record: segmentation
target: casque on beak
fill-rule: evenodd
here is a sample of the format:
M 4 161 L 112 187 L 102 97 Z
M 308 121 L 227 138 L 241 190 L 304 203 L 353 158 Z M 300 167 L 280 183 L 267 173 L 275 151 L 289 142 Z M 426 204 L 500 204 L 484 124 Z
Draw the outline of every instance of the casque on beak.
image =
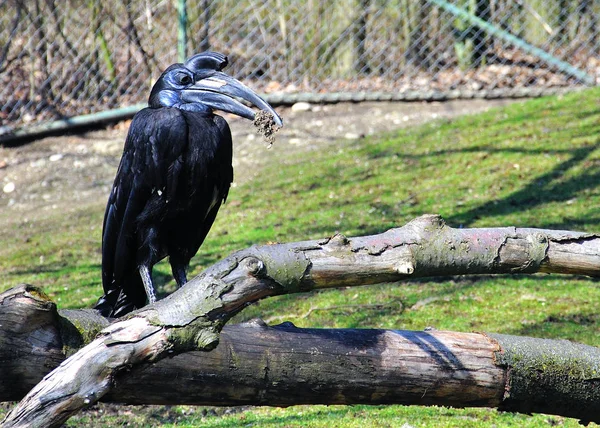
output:
M 196 73 L 197 79 L 194 84 L 181 92 L 182 99 L 186 102 L 199 102 L 213 108 L 227 112 L 252 120 L 255 118 L 255 111 L 243 104 L 234 98 L 239 98 L 262 110 L 267 111 L 273 115 L 274 121 L 278 127 L 284 126 L 281 118 L 270 105 L 253 91 L 238 80 L 220 71 L 208 70 L 203 70 L 202 72 Z

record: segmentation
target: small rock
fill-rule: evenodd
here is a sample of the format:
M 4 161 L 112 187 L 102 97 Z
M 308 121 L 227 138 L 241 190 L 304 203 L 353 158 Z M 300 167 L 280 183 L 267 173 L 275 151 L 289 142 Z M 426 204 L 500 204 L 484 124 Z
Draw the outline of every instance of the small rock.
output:
M 306 102 L 298 102 L 294 104 L 293 104 L 291 108 L 292 111 L 295 112 L 307 111 L 311 110 L 312 107 L 311 104 L 310 104 Z
M 77 153 L 82 154 L 86 154 L 88 153 L 88 149 L 86 145 L 82 144 L 79 144 L 76 148 Z
M 4 193 L 10 193 L 14 191 L 15 189 L 15 183 L 13 182 L 8 182 L 8 183 L 4 185 L 3 190 Z
M 41 158 L 30 162 L 30 167 L 35 168 L 39 168 L 44 166 L 45 164 L 46 166 L 46 160 Z

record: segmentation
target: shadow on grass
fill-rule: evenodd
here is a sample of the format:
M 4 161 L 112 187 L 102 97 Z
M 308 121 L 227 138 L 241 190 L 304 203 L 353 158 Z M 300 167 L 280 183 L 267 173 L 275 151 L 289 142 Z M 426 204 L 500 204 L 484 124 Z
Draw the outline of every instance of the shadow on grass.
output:
M 19 269 L 15 269 L 11 271 L 11 276 L 27 275 L 51 274 L 61 277 L 76 273 L 83 273 L 97 271 L 99 280 L 101 276 L 101 268 L 100 264 L 96 263 L 75 265 L 77 266 L 66 265 L 62 262 L 45 264 Z
M 527 323 L 518 328 L 505 332 L 509 334 L 542 338 L 557 338 L 569 340 L 594 346 L 599 346 L 598 335 L 600 332 L 600 315 L 594 312 L 580 312 L 575 311 L 568 313 L 550 313 L 543 321 L 532 323 Z
M 366 156 L 370 159 L 375 159 L 389 157 L 397 157 L 408 161 L 434 157 L 435 156 L 443 156 L 455 154 L 476 153 L 485 152 L 489 154 L 508 153 L 515 153 L 531 155 L 542 154 L 548 154 L 555 155 L 572 153 L 573 149 L 569 148 L 565 149 L 534 149 L 522 147 L 504 147 L 500 148 L 487 144 L 475 146 L 453 149 L 446 149 L 417 154 L 405 153 L 390 149 L 375 149 Z M 587 134 L 584 136 L 595 136 L 595 134 Z
M 540 205 L 555 202 L 566 202 L 578 196 L 579 193 L 600 186 L 600 168 L 587 168 L 581 167 L 600 146 L 600 139 L 593 144 L 589 144 L 575 149 L 559 150 L 518 149 L 514 148 L 501 149 L 484 146 L 453 150 L 446 150 L 424 155 L 400 155 L 400 157 L 442 156 L 454 153 L 477 152 L 497 153 L 501 152 L 571 154 L 569 158 L 544 174 L 532 178 L 521 187 L 503 199 L 489 200 L 474 208 L 444 217 L 449 225 L 467 227 L 471 225 L 477 220 L 491 216 L 507 215 L 528 210 Z M 563 222 L 546 223 L 542 217 L 537 227 L 552 228 L 569 228 L 593 225 L 600 228 L 600 216 L 582 219 L 565 217 Z M 414 206 L 414 201 L 408 200 L 394 204 L 372 204 L 379 211 L 401 214 L 403 205 Z M 364 227 L 364 234 L 382 233 L 386 228 Z M 584 172 L 567 179 L 563 179 L 568 172 L 579 166 Z
M 470 227 L 476 221 L 483 218 L 507 215 L 528 211 L 544 204 L 555 203 L 565 203 L 581 195 L 600 186 L 600 170 L 596 161 L 591 158 L 600 147 L 600 140 L 596 138 L 594 143 L 571 149 L 498 148 L 487 146 L 472 147 L 464 149 L 453 149 L 418 155 L 395 153 L 385 151 L 375 153 L 373 157 L 388 156 L 398 156 L 400 160 L 422 157 L 442 157 L 453 153 L 486 152 L 490 154 L 508 152 L 528 154 L 569 154 L 568 158 L 543 174 L 531 177 L 522 182 L 521 186 L 505 197 L 498 199 L 488 200 L 473 208 L 466 209 L 444 217 L 448 224 L 455 227 Z M 385 213 L 386 223 L 376 223 L 377 219 L 365 224 L 353 224 L 347 223 L 337 227 L 330 225 L 316 225 L 305 229 L 305 236 L 315 236 L 322 237 L 331 236 L 337 229 L 357 230 L 360 235 L 367 235 L 380 233 L 392 227 L 402 226 L 398 219 L 409 220 L 413 218 L 406 218 L 408 212 L 418 212 L 418 197 L 411 196 L 405 200 L 393 202 L 374 201 L 368 205 L 373 208 L 376 216 L 380 213 Z M 564 216 L 562 221 L 541 217 L 535 227 L 556 229 L 587 228 L 600 228 L 600 217 L 575 218 Z M 576 175 L 567 176 L 575 169 L 579 171 Z M 351 204 L 343 204 L 339 207 Z
M 557 165 L 553 169 L 538 177 L 534 177 L 520 189 L 503 199 L 488 201 L 475 208 L 445 218 L 449 224 L 468 226 L 478 219 L 488 216 L 507 215 L 519 211 L 524 211 L 541 204 L 552 202 L 565 202 L 576 196 L 578 192 L 597 187 L 600 183 L 600 170 L 587 170 L 575 177 L 559 181 L 569 170 L 581 164 L 589 158 L 591 154 L 600 147 L 600 141 L 596 143 L 577 148 L 570 151 L 571 155 L 569 159 Z M 571 226 L 570 221 L 562 224 L 553 224 L 552 227 L 560 227 Z M 548 227 L 541 218 L 540 227 Z M 589 218 L 586 222 L 589 224 Z

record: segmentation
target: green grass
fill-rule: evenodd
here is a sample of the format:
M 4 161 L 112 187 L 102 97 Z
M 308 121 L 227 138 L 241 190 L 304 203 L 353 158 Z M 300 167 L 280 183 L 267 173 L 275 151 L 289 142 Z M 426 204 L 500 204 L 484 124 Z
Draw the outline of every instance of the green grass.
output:
M 207 240 L 192 265 L 194 274 L 235 250 L 255 244 L 321 238 L 339 232 L 352 236 L 381 232 L 425 213 L 440 213 L 452 227 L 514 226 L 592 231 L 600 231 L 600 90 L 594 89 L 582 93 L 539 99 L 452 121 L 441 121 L 383 136 L 338 143 L 325 149 L 287 157 L 284 146 L 277 146 L 277 162 L 266 167 L 253 181 L 234 187 Z M 483 331 L 568 339 L 600 347 L 600 288 L 595 280 L 583 277 L 552 275 L 453 277 L 317 292 L 267 299 L 244 310 L 234 321 L 260 316 L 273 324 L 288 320 L 302 327 L 366 327 L 420 330 L 428 326 L 461 331 Z M 100 295 L 99 246 L 102 208 L 80 213 L 76 221 L 55 216 L 33 226 L 24 223 L 4 234 L 0 257 L 0 280 L 4 288 L 26 281 L 43 287 L 64 308 L 91 304 Z M 284 409 L 255 409 L 223 416 L 204 416 L 200 409 L 180 407 L 176 417 L 152 419 L 156 425 L 233 427 L 242 425 L 281 426 L 413 426 L 577 426 L 576 420 L 540 415 L 533 416 L 506 414 L 484 409 L 455 409 L 393 406 L 384 407 L 301 406 Z M 166 292 L 175 288 L 166 264 L 157 266 L 158 282 Z M 110 427 L 128 418 L 107 416 L 101 420 Z M 83 416 L 73 419 L 70 424 L 84 423 Z
M 100 246 L 103 209 L 99 205 L 97 210 L 86 209 L 69 215 L 55 215 L 35 222 L 22 220 L 9 230 L 1 230 L 0 263 L 0 286 L 2 290 L 23 282 L 41 286 L 48 295 L 58 304 L 59 308 L 76 308 L 92 305 L 100 295 L 101 286 L 100 259 Z
M 438 407 L 426 407 L 418 408 L 403 406 L 300 406 L 290 409 L 280 409 L 262 408 L 232 415 L 206 417 L 190 420 L 189 424 L 179 421 L 175 424 L 165 426 L 232 428 L 243 426 L 258 426 L 262 428 L 287 427 L 318 428 L 343 427 L 352 428 L 377 427 L 421 427 L 462 428 L 488 426 L 515 427 L 536 427 L 559 426 L 576 428 L 581 425 L 576 421 L 545 415 L 531 416 L 492 412 L 486 409 L 474 409 L 460 410 Z

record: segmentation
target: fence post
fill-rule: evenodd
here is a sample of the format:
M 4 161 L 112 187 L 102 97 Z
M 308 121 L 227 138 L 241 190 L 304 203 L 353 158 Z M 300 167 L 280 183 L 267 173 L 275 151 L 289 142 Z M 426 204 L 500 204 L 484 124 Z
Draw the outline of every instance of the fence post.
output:
M 178 61 L 183 63 L 187 57 L 187 29 L 188 25 L 187 8 L 186 0 L 178 0 L 177 6 L 178 12 Z

